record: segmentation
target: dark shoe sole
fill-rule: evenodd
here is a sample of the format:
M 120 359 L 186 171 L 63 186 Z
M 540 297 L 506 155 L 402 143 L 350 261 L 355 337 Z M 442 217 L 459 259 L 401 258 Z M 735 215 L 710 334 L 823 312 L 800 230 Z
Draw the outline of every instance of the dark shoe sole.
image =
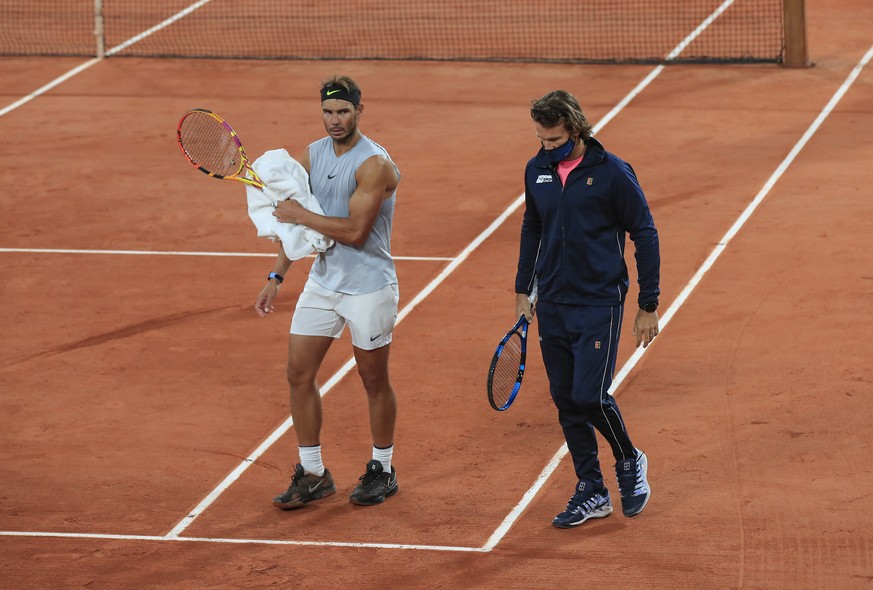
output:
M 290 502 L 282 502 L 275 498 L 272 501 L 273 506 L 284 510 L 291 510 L 300 508 L 313 501 L 325 498 L 332 495 L 336 492 L 336 488 L 334 487 L 320 491 L 305 499 L 301 498 Z
M 352 504 L 362 506 L 370 506 L 380 504 L 384 502 L 386 498 L 394 495 L 399 491 L 399 486 L 394 485 L 396 486 L 388 491 L 385 496 L 382 496 L 369 501 L 356 499 L 353 494 L 349 499 Z
M 632 509 L 627 511 L 623 510 L 624 517 L 632 517 L 637 515 L 641 513 L 648 503 L 651 497 L 651 491 L 646 495 L 645 500 L 642 505 L 637 508 Z

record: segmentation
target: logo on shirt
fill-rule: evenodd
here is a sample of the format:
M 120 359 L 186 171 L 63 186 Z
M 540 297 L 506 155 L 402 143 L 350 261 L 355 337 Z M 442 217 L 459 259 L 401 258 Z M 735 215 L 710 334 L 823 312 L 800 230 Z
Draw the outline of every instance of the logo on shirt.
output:
M 337 173 L 335 173 L 332 175 L 328 174 L 327 178 L 330 179 L 332 179 L 336 177 L 337 175 Z
M 593 179 L 592 177 L 588 177 L 587 180 L 587 185 L 590 186 L 593 184 Z
M 536 184 L 553 182 L 553 178 L 552 175 L 546 174 L 540 174 L 536 180 Z

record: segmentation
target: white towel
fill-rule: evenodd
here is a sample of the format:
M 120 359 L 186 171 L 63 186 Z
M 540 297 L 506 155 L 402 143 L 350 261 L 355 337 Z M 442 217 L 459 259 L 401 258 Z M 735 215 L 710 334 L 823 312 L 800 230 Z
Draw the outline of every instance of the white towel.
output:
M 261 190 L 245 184 L 249 216 L 257 229 L 259 237 L 266 237 L 276 241 L 281 241 L 285 253 L 290 260 L 297 260 L 306 256 L 315 251 L 324 252 L 334 244 L 333 240 L 302 225 L 279 222 L 272 214 L 278 202 L 292 197 L 305 208 L 319 214 L 323 214 L 322 208 L 311 192 L 308 174 L 301 164 L 292 158 L 285 149 L 268 150 L 252 163 L 252 167 L 266 186 Z

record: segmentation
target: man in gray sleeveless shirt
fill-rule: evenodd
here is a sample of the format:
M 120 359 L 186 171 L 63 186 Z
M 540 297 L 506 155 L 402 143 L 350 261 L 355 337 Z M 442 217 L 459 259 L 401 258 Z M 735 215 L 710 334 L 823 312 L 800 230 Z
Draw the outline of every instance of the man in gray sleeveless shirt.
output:
M 273 213 L 280 222 L 304 225 L 336 242 L 334 246 L 316 257 L 296 307 L 290 327 L 287 375 L 290 388 L 291 411 L 297 437 L 300 458 L 287 491 L 273 498 L 273 505 L 282 509 L 293 509 L 335 493 L 336 489 L 331 473 L 324 467 L 321 449 L 322 403 L 315 377 L 331 344 L 349 325 L 356 364 L 367 395 L 373 447 L 372 456 L 349 500 L 358 505 L 379 504 L 399 490 L 392 460 L 397 404 L 388 373 L 389 350 L 398 309 L 398 283 L 389 245 L 399 172 L 385 149 L 362 134 L 357 125 L 364 109 L 359 86 L 348 76 L 335 76 L 324 82 L 321 89 L 323 122 L 328 135 L 310 145 L 300 161 L 309 173 L 311 190 L 323 209 L 324 216 L 305 209 L 292 199 L 281 202 Z M 281 282 L 291 263 L 280 246 L 277 261 L 254 307 L 260 317 L 270 314 Z

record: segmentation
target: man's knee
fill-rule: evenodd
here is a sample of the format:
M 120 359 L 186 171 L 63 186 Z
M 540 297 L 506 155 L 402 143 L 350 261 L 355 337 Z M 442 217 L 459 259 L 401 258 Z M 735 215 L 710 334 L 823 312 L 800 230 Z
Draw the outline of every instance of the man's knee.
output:
M 315 374 L 311 370 L 306 370 L 289 363 L 286 367 L 286 379 L 292 391 L 299 390 L 306 390 L 317 389 Z
M 359 366 L 358 371 L 360 378 L 365 389 L 369 395 L 380 395 L 391 391 L 389 376 L 386 369 L 384 370 L 364 369 Z

